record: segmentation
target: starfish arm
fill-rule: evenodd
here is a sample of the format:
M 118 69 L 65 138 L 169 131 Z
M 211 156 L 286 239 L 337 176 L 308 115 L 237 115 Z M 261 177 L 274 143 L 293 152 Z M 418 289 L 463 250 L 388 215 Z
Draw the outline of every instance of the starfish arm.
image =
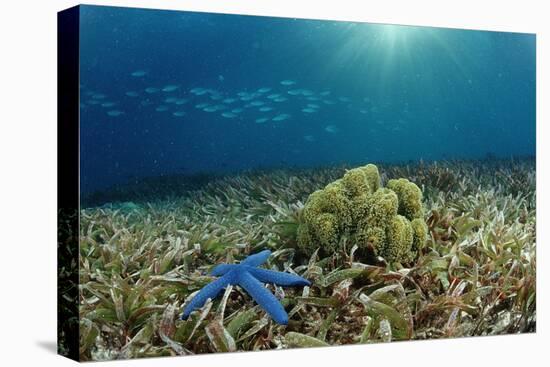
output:
M 209 298 L 214 299 L 220 292 L 224 288 L 231 283 L 234 277 L 233 273 L 229 273 L 208 284 L 199 291 L 191 300 L 186 306 L 184 310 L 182 316 L 183 321 L 188 318 L 192 311 L 203 306 Z
M 271 250 L 265 250 L 256 254 L 249 256 L 242 261 L 241 261 L 239 265 L 245 265 L 253 267 L 256 267 L 264 263 L 268 258 L 271 254 Z
M 224 275 L 228 272 L 235 269 L 235 268 L 240 265 L 234 264 L 220 264 L 216 266 L 215 266 L 211 272 L 211 275 L 216 276 L 220 276 Z
M 239 272 L 238 286 L 239 284 L 277 323 L 284 325 L 288 325 L 288 315 L 281 304 L 274 295 L 267 290 L 262 284 L 247 271 Z
M 311 284 L 308 280 L 301 277 L 293 274 L 275 271 L 257 268 L 249 268 L 248 270 L 255 278 L 264 283 L 273 283 L 282 286 L 308 286 Z

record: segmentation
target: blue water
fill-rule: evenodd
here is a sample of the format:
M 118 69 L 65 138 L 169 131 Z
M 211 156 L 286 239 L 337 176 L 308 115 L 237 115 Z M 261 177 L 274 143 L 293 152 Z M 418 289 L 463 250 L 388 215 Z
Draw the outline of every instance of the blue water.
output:
M 81 192 L 87 193 L 143 177 L 204 172 L 225 173 L 258 168 L 303 167 L 374 162 L 399 162 L 535 155 L 535 34 L 525 34 L 357 23 L 88 6 L 81 6 L 81 109 Z M 281 84 L 285 79 L 296 83 L 292 85 Z M 273 107 L 271 111 L 259 111 L 263 107 Z

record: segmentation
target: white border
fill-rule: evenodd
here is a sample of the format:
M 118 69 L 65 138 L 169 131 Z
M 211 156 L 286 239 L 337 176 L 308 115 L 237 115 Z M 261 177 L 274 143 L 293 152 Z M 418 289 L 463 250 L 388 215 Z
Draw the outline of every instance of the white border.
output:
M 56 11 L 78 4 L 72 1 L 52 0 L 33 1 L 14 0 L 0 4 L 0 102 L 0 231 L 0 364 L 5 366 L 38 364 L 42 366 L 67 365 L 73 363 L 54 354 L 56 333 L 56 196 Z M 178 366 L 222 366 L 351 365 L 381 365 L 464 366 L 475 365 L 498 366 L 539 365 L 538 360 L 547 355 L 542 347 L 550 341 L 548 322 L 548 263 L 546 255 L 549 181 L 545 166 L 549 151 L 544 145 L 550 137 L 545 122 L 549 121 L 548 108 L 541 102 L 550 100 L 548 90 L 549 38 L 550 34 L 543 1 L 472 1 L 468 0 L 456 1 L 347 1 L 264 0 L 186 1 L 121 0 L 117 1 L 91 1 L 95 4 L 309 18 L 365 21 L 372 22 L 537 33 L 537 114 L 538 262 L 538 334 L 399 343 L 317 349 L 210 355 L 194 357 L 154 359 L 115 362 L 119 366 L 141 365 Z

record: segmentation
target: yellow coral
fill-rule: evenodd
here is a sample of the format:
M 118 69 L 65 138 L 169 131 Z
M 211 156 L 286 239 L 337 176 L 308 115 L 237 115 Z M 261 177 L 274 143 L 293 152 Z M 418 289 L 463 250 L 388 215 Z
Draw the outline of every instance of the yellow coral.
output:
M 317 217 L 314 223 L 314 227 L 316 230 L 316 234 L 320 244 L 324 246 L 326 250 L 330 251 L 336 246 L 338 238 L 337 236 L 338 232 L 338 223 L 337 218 L 335 215 L 328 213 L 324 213 Z
M 356 168 L 347 171 L 341 179 L 344 187 L 349 197 L 353 197 L 362 194 L 370 192 L 370 186 L 366 175 L 364 170 L 360 168 Z
M 411 225 L 413 230 L 413 237 L 412 250 L 416 253 L 421 250 L 427 240 L 428 230 L 426 223 L 421 218 L 416 218 L 411 221 Z
M 298 229 L 298 242 L 301 248 L 306 248 L 313 246 L 322 245 L 325 249 L 334 248 L 339 240 L 338 234 L 346 230 L 351 224 L 351 206 L 344 192 L 344 187 L 339 180 L 328 185 L 322 190 L 318 190 L 311 194 L 307 201 L 302 213 L 302 217 L 304 222 Z
M 340 229 L 344 230 L 351 225 L 351 206 L 348 199 L 345 194 L 344 185 L 338 180 L 327 185 L 323 191 L 323 194 L 321 198 L 323 204 L 322 207 L 323 212 L 334 214 L 337 218 L 336 223 Z
M 388 181 L 386 187 L 392 190 L 397 194 L 399 202 L 399 206 L 398 213 L 410 220 L 423 217 L 422 202 L 422 193 L 418 186 L 403 177 L 399 179 L 393 179 Z
M 365 166 L 361 167 L 361 168 L 364 172 L 370 188 L 370 192 L 373 193 L 380 188 L 381 185 L 379 172 L 377 166 L 373 164 L 368 164 Z
M 302 215 L 306 223 L 312 223 L 315 218 L 323 212 L 323 207 L 325 204 L 323 200 L 323 190 L 317 190 L 310 195 L 303 210 Z
M 395 215 L 387 228 L 387 244 L 383 251 L 383 255 L 387 261 L 392 262 L 401 260 L 408 261 L 411 259 L 411 248 L 413 241 L 413 230 L 408 219 L 400 215 Z
M 358 228 L 356 236 L 356 240 L 359 247 L 364 249 L 368 249 L 373 251 L 375 256 L 381 256 L 386 246 L 386 232 L 385 228 L 381 227 L 371 226 L 366 226 Z
M 368 199 L 366 217 L 366 224 L 373 226 L 381 226 L 385 223 L 388 223 L 392 217 L 396 215 L 398 211 L 398 198 L 394 191 L 385 188 L 381 188 L 374 192 Z
M 366 166 L 348 170 L 342 178 L 327 185 L 324 189 L 315 191 L 308 199 L 302 213 L 302 222 L 299 227 L 297 238 L 299 247 L 306 252 L 310 252 L 320 246 L 323 253 L 328 254 L 336 250 L 341 238 L 347 236 L 355 240 L 360 249 L 373 252 L 376 256 L 383 256 L 389 262 L 409 262 L 413 260 L 417 252 L 424 244 L 427 234 L 427 228 L 422 218 L 422 193 L 416 185 L 405 179 L 390 180 L 386 188 L 381 187 L 378 169 L 375 165 L 370 164 Z
M 352 220 L 352 225 L 355 226 L 359 225 L 360 220 L 366 217 L 366 214 L 369 207 L 369 201 L 370 195 L 366 193 L 361 194 L 357 195 L 350 200 Z

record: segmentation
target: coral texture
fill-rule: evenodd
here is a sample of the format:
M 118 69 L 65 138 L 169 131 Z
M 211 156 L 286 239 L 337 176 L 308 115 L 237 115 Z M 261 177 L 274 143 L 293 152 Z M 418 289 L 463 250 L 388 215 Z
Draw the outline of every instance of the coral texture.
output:
M 423 218 L 422 193 L 418 186 L 404 178 L 389 180 L 386 187 L 382 187 L 378 168 L 372 164 L 348 170 L 343 177 L 327 185 L 324 189 L 316 191 L 309 196 L 302 213 L 300 225 L 298 229 L 298 245 L 305 253 L 310 253 L 319 247 L 324 254 L 337 251 L 343 237 L 349 238 L 362 249 L 371 251 L 377 256 L 381 256 L 389 262 L 412 262 L 425 242 L 427 235 L 427 227 Z

